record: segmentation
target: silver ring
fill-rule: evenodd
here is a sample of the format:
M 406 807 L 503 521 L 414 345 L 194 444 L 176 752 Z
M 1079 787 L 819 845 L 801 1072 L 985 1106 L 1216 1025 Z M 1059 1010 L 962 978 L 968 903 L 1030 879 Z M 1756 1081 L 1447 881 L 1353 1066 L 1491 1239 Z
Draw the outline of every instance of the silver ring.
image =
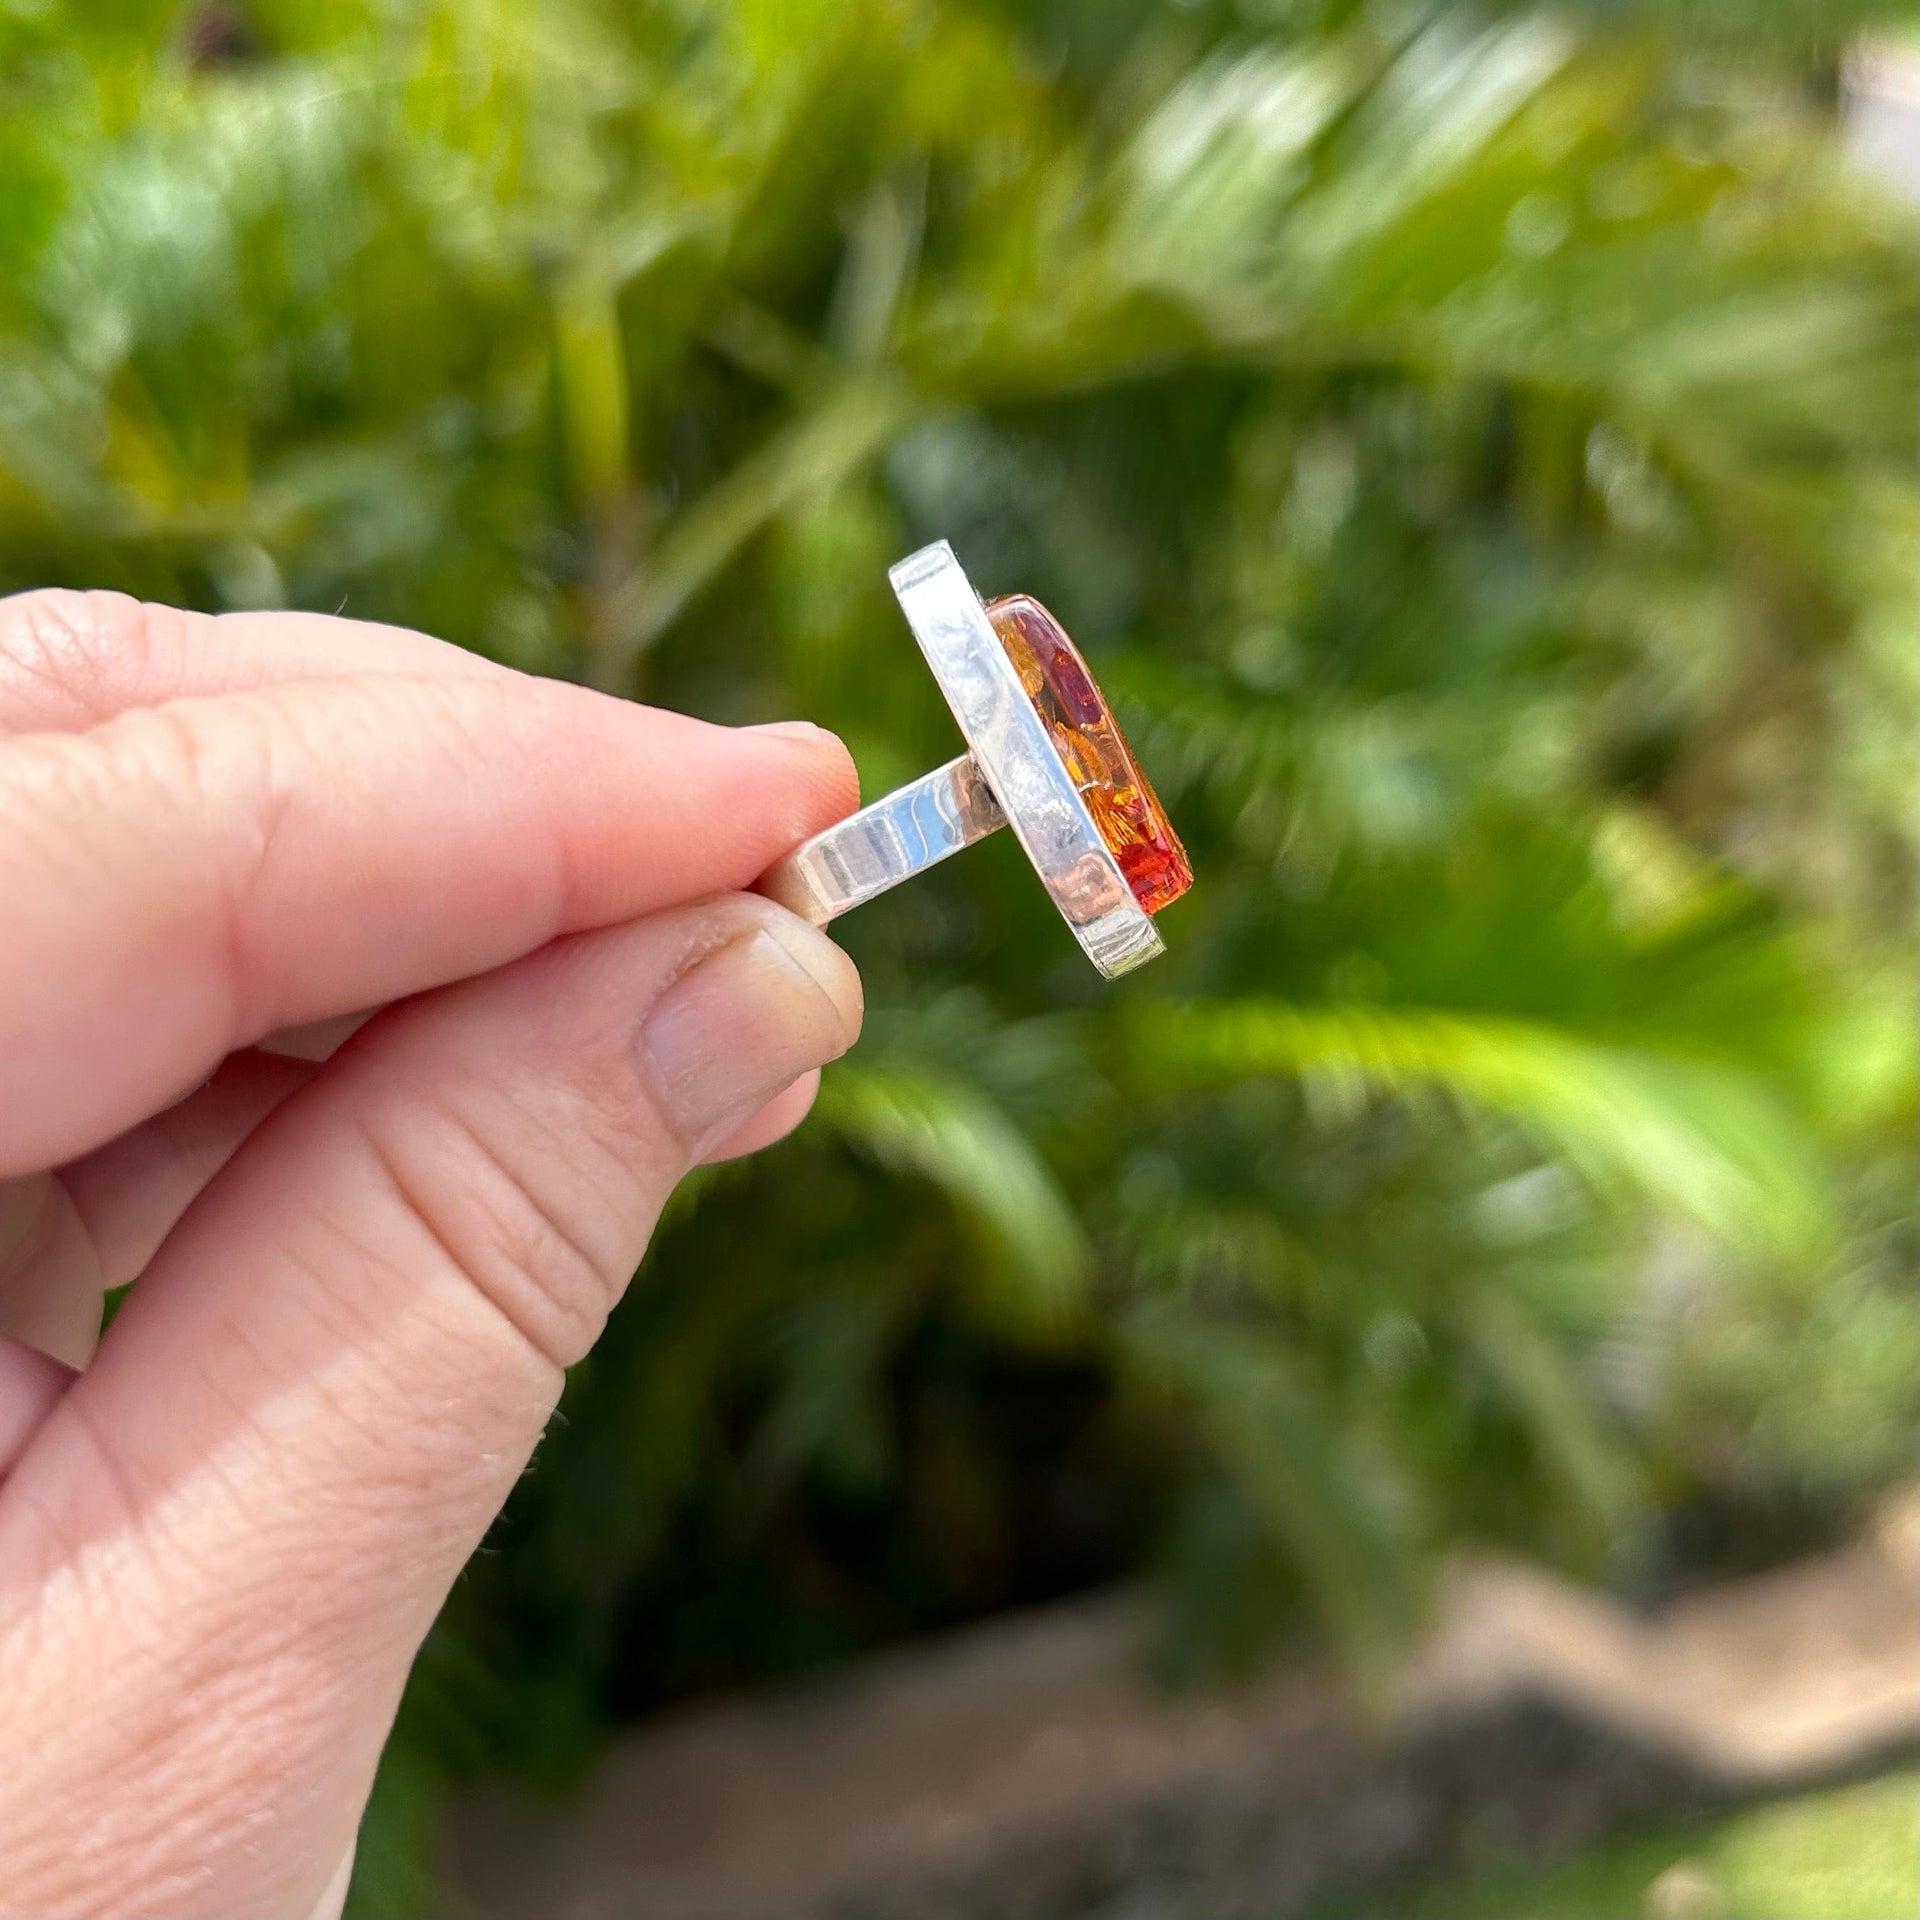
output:
M 762 877 L 758 889 L 817 926 L 824 924 L 1008 824 L 1085 952 L 1105 977 L 1117 977 L 1164 952 L 1164 944 L 1109 846 L 1018 671 L 949 545 L 940 540 L 891 567 L 889 581 L 970 750 L 807 841 Z

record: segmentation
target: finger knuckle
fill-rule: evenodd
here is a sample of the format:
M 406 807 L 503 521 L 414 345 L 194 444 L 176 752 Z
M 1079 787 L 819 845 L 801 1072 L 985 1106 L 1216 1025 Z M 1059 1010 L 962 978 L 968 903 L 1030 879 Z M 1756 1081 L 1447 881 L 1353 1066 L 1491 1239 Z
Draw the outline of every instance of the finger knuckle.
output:
M 441 1102 L 431 1114 L 398 1115 L 369 1129 L 369 1142 L 391 1187 L 417 1225 L 479 1296 L 540 1356 L 563 1370 L 586 1353 L 631 1274 L 634 1253 L 620 1211 L 582 1163 L 594 1138 L 590 1127 L 561 1131 L 527 1106 L 502 1117 L 491 1101 L 454 1101 Z
M 0 675 L 12 700 L 30 722 L 37 716 L 52 722 L 106 718 L 116 707 L 114 688 L 148 679 L 160 640 L 154 615 L 160 612 L 117 592 L 46 588 L 0 600 Z

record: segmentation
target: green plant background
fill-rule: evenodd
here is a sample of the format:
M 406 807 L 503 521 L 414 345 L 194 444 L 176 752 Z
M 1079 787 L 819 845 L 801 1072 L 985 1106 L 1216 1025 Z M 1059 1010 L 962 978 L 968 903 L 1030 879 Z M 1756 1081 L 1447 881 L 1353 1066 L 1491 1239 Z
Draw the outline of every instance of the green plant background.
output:
M 361 1850 L 360 1909 L 430 1908 L 432 1818 L 450 1780 L 500 1771 L 564 1790 L 614 1726 L 671 1699 L 811 1669 L 909 1632 L 1137 1573 L 1171 1596 L 1168 1673 L 1204 1680 L 1286 1641 L 1328 1645 L 1364 1682 L 1414 1621 L 1436 1556 L 1465 1541 L 1508 1544 L 1633 1590 L 1776 1556 L 1837 1529 L 1909 1459 L 1913 1421 L 1915 248 L 1911 214 L 1846 170 L 1833 130 L 1842 43 L 1891 8 L 1736 0 L 1545 7 L 1263 0 L 259 0 L 247 5 L 0 3 L 0 588 L 66 581 L 214 608 L 295 605 L 417 625 L 518 665 L 738 722 L 803 713 L 844 733 L 874 794 L 956 749 L 884 582 L 889 560 L 944 534 L 984 591 L 1036 591 L 1065 619 L 1116 698 L 1192 852 L 1199 883 L 1163 920 L 1171 957 L 1112 990 L 1081 961 L 1014 848 L 994 842 L 843 923 L 873 1006 L 867 1033 L 791 1143 L 692 1184 L 420 1664 Z

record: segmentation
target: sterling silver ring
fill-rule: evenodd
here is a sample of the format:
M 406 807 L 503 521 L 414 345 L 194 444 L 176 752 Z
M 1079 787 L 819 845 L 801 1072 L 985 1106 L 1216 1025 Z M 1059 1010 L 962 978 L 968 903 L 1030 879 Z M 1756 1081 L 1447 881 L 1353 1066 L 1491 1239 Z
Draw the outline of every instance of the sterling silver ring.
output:
M 758 890 L 821 926 L 1004 826 L 1009 825 L 1084 951 L 1105 977 L 1118 977 L 1166 950 L 1150 914 L 1191 882 L 1183 850 L 1070 640 L 1038 603 L 1021 596 L 984 606 L 945 540 L 922 548 L 889 569 L 892 588 L 966 742 L 969 751 L 859 811 L 804 843 L 762 877 Z

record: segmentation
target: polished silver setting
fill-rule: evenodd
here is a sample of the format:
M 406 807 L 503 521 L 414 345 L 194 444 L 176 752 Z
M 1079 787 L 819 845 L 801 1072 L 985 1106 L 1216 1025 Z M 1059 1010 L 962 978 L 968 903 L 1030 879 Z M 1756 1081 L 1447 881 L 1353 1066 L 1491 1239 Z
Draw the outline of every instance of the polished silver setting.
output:
M 815 925 L 822 925 L 1007 825 L 1006 816 L 982 778 L 971 753 L 920 777 L 805 843 L 763 879 L 759 889 Z
M 1149 915 L 1139 906 L 948 543 L 941 540 L 890 568 L 893 591 L 968 744 L 968 753 L 875 803 L 805 843 L 763 878 L 759 889 L 819 926 L 1008 824 L 1083 948 L 1103 976 L 1116 978 L 1165 951 Z

